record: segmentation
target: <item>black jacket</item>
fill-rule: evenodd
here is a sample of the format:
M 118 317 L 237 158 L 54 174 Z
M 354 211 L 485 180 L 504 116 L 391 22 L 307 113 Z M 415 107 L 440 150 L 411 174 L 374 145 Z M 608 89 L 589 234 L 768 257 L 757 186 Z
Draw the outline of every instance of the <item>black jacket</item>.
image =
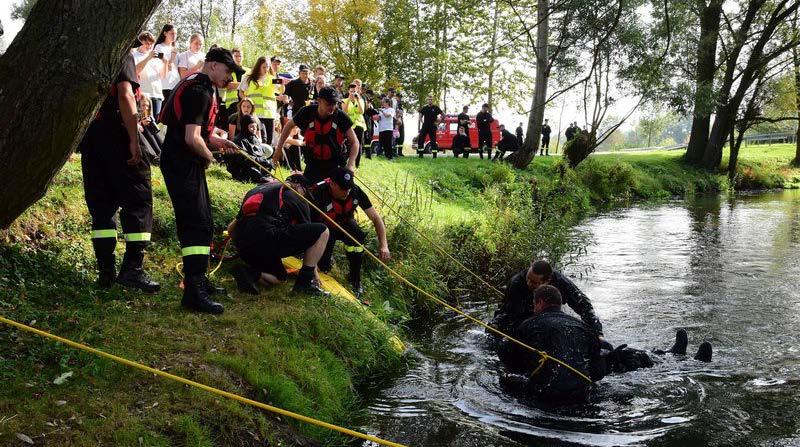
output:
M 507 286 L 504 301 L 496 312 L 491 324 L 506 333 L 513 331 L 521 322 L 533 315 L 533 292 L 529 290 L 526 280 L 527 268 L 513 275 Z M 554 271 L 549 284 L 557 288 L 561 294 L 563 301 L 580 316 L 582 321 L 588 325 L 599 335 L 603 335 L 602 325 L 594 310 L 589 298 L 568 278 L 561 272 Z
M 557 309 L 549 309 L 524 321 L 515 329 L 513 336 L 520 341 L 566 363 L 594 381 L 600 380 L 605 372 L 605 363 L 600 354 L 601 350 L 597 336 L 593 329 L 581 321 Z M 536 374 L 531 375 L 539 365 L 539 356 L 518 344 L 506 340 L 500 346 L 498 353 L 501 360 L 511 372 L 523 374 L 528 378 L 527 390 L 541 398 L 564 399 L 572 399 L 585 397 L 591 389 L 591 384 L 582 377 L 551 360 L 546 361 Z

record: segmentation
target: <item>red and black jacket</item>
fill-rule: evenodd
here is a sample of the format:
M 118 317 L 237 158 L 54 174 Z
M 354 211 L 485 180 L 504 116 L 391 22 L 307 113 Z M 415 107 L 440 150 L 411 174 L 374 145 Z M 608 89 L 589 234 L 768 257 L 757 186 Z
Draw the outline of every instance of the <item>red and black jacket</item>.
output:
M 344 139 L 344 133 L 339 130 L 335 120 L 331 119 L 327 120 L 322 120 L 315 118 L 308 126 L 303 134 L 306 150 L 306 156 L 316 160 L 322 161 L 339 160 L 343 157 Z
M 363 209 L 367 209 L 372 206 L 368 199 L 366 199 L 362 191 L 356 186 L 353 187 L 345 200 L 338 200 L 334 198 L 330 190 L 330 178 L 316 184 L 312 190 L 315 204 L 321 211 L 331 219 L 341 225 L 354 218 L 356 208 L 360 206 Z M 330 220 L 320 216 L 317 220 L 324 223 L 330 227 L 334 227 Z
M 246 194 L 236 220 L 258 219 L 277 226 L 286 226 L 294 224 L 310 222 L 310 211 L 307 203 L 294 192 L 277 181 L 263 184 L 254 188 Z
M 218 113 L 218 104 L 216 90 L 213 84 L 208 76 L 202 73 L 194 73 L 181 81 L 173 90 L 171 94 L 165 103 L 159 116 L 159 122 L 166 124 L 169 127 L 177 127 L 186 124 L 184 117 L 189 113 L 185 109 L 184 99 L 187 94 L 194 94 L 198 89 L 208 95 L 209 106 L 201 128 L 202 136 L 205 140 L 213 133 Z

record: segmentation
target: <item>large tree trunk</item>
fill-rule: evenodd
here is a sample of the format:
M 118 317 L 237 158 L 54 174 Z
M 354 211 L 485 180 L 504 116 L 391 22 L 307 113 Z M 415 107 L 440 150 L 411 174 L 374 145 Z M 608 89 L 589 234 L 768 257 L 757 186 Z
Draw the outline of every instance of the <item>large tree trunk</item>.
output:
M 0 178 L 5 179 L 0 194 L 0 228 L 5 228 L 25 210 L 45 194 L 49 183 L 74 150 L 90 120 L 107 94 L 111 82 L 116 76 L 135 36 L 158 4 L 158 0 L 38 0 L 33 8 L 24 26 L 0 60 L 0 116 L 4 117 L 0 130 Z
M 528 166 L 539 149 L 543 119 L 547 96 L 548 72 L 549 18 L 549 0 L 537 0 L 537 30 L 536 53 L 536 63 L 537 67 L 535 85 L 535 90 L 524 142 L 513 161 L 515 167 L 524 168 Z
M 493 2 L 494 7 L 491 42 L 491 48 L 488 76 L 488 84 L 487 101 L 490 111 L 494 112 L 494 74 L 497 69 L 496 62 L 497 55 L 496 51 L 499 13 L 499 4 L 497 0 Z
M 712 0 L 710 4 L 706 6 L 703 1 L 699 1 L 700 11 L 700 37 L 696 54 L 696 71 L 693 120 L 686 155 L 687 160 L 692 164 L 699 165 L 704 153 L 708 139 L 710 127 L 710 118 L 713 107 L 710 100 L 712 96 L 714 76 L 716 71 L 716 54 L 722 7 L 722 0 Z

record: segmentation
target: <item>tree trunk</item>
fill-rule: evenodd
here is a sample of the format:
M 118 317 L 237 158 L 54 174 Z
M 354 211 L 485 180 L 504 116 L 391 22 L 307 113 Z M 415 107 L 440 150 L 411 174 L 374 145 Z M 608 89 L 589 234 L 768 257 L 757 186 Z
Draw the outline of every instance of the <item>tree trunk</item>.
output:
M 705 150 L 700 163 L 700 167 L 713 171 L 719 168 L 722 158 L 722 150 L 729 134 L 733 128 L 739 103 L 737 102 L 735 107 L 730 103 L 718 109 L 707 143 Z
M 5 118 L 0 130 L 0 176 L 5 181 L 0 191 L 0 228 L 7 228 L 21 213 L 44 195 L 50 182 L 77 146 L 90 120 L 107 94 L 110 84 L 117 74 L 134 38 L 160 0 L 84 0 L 80 1 L 38 0 L 33 8 L 24 26 L 0 59 L 0 115 Z
M 542 125 L 547 96 L 548 70 L 549 20 L 549 0 L 537 0 L 537 21 L 536 64 L 537 69 L 536 73 L 535 90 L 524 142 L 513 161 L 516 168 L 524 168 L 529 165 L 538 150 L 540 145 Z
M 800 166 L 800 56 L 797 47 L 795 47 L 792 54 L 793 58 L 796 102 L 797 110 L 798 122 L 796 130 L 796 137 L 795 141 L 796 147 L 796 154 L 792 164 L 796 166 Z
M 497 0 L 494 0 L 494 6 L 493 23 L 492 28 L 490 62 L 489 61 L 488 80 L 488 84 L 487 101 L 490 111 L 494 112 L 494 74 L 497 68 L 496 65 L 496 58 L 497 56 L 496 51 L 499 10 L 499 5 Z
M 735 129 L 733 126 L 731 129 L 729 138 L 730 142 L 730 153 L 728 167 L 728 177 L 732 182 L 735 178 L 736 170 L 738 162 L 738 158 L 739 142 L 735 141 Z M 740 137 L 743 136 L 744 132 L 740 130 Z
M 699 2 L 702 6 L 700 13 L 700 37 L 696 54 L 696 72 L 693 119 L 686 155 L 687 160 L 692 164 L 699 165 L 705 151 L 708 140 L 710 125 L 710 118 L 713 107 L 709 100 L 712 96 L 714 76 L 716 71 L 716 51 L 721 18 L 722 0 L 711 0 L 710 4 L 706 6 L 703 2 Z

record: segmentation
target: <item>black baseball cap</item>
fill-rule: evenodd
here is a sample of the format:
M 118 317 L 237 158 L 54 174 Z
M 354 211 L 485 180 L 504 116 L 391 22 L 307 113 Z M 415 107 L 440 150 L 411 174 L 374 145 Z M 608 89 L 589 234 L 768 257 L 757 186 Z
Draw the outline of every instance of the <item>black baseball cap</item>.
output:
M 239 72 L 243 70 L 238 64 L 236 64 L 230 51 L 224 48 L 220 47 L 215 47 L 208 51 L 205 57 L 205 62 L 217 62 L 225 64 L 232 72 Z
M 307 65 L 303 64 L 300 64 L 299 66 L 299 70 L 297 70 L 301 72 L 304 71 L 310 71 L 310 69 Z
M 330 86 L 326 86 L 319 91 L 317 97 L 320 99 L 324 99 L 329 102 L 334 104 L 340 101 L 341 99 L 339 92 L 334 88 Z
M 330 180 L 338 185 L 344 189 L 351 189 L 354 184 L 354 176 L 353 172 L 348 169 L 343 167 L 339 167 L 334 170 L 330 176 Z
M 334 77 L 334 79 L 340 79 L 344 80 L 346 78 L 341 74 L 336 74 Z
M 277 61 L 280 63 L 282 62 L 280 58 L 277 56 L 274 56 L 270 57 L 270 62 Z

